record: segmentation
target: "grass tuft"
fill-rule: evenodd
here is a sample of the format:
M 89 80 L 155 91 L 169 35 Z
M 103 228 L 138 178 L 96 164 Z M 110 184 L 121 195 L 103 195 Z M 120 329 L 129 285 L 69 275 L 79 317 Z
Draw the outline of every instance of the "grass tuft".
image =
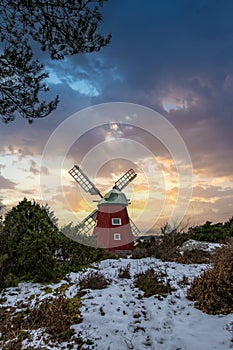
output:
M 165 297 L 166 296 L 170 293 L 171 293 L 173 289 L 168 281 L 166 282 L 163 281 L 161 273 L 154 270 L 153 268 L 149 269 L 144 272 L 137 274 L 135 278 L 134 283 L 135 286 L 143 291 L 145 297 L 149 297 L 153 295 L 161 295 Z
M 87 275 L 80 278 L 79 283 L 80 289 L 103 289 L 109 286 L 111 280 L 107 278 L 101 273 L 98 271 L 92 271 L 87 274 Z

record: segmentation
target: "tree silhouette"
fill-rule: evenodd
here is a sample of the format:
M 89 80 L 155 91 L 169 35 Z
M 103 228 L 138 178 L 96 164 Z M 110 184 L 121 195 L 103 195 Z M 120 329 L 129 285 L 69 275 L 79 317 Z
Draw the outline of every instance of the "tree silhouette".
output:
M 40 101 L 40 93 L 48 91 L 48 87 L 43 82 L 48 75 L 44 70 L 43 65 L 37 60 L 33 59 L 34 55 L 33 49 L 39 46 L 42 51 L 47 52 L 52 60 L 61 60 L 68 56 L 84 53 L 96 52 L 106 45 L 110 42 L 111 36 L 109 35 L 105 37 L 97 32 L 102 19 L 100 9 L 107 0 L 54 0 L 49 2 L 46 0 L 25 0 L 21 2 L 17 0 L 2 0 L 0 6 L 0 40 L 2 43 L 2 51 L 0 57 L 0 113 L 2 118 L 5 122 L 9 122 L 13 120 L 18 116 L 26 117 L 30 122 L 35 118 L 44 117 L 51 113 L 57 106 L 59 97 L 55 97 L 51 102 Z

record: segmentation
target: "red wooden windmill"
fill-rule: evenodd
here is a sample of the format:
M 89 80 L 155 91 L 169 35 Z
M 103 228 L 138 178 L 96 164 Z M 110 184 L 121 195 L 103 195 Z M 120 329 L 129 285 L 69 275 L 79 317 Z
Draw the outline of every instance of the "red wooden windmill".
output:
M 123 192 L 120 192 L 137 176 L 133 169 L 128 170 L 118 181 L 116 181 L 113 187 L 104 197 L 97 188 L 82 170 L 76 164 L 69 172 L 72 176 L 84 190 L 92 195 L 99 195 L 101 199 L 98 202 L 97 209 L 90 213 L 77 227 L 79 234 L 87 234 L 94 228 L 93 234 L 96 238 L 98 244 L 109 251 L 132 251 L 134 248 L 134 242 L 135 236 L 139 236 L 140 232 L 128 215 L 127 207 L 130 203 Z

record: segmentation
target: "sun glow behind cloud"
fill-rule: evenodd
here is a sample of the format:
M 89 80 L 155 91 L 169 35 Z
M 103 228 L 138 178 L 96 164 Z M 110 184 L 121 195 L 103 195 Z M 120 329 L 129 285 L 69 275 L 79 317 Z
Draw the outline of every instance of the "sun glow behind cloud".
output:
M 0 160 L 2 177 L 9 179 L 9 189 L 1 189 L 0 197 L 5 205 L 14 205 L 25 197 L 41 201 L 39 172 L 45 172 L 47 197 L 43 204 L 48 203 L 59 219 L 59 225 L 71 222 L 78 223 L 96 208 L 97 203 L 92 201 L 99 199 L 81 191 L 78 185 L 69 174 L 68 170 L 76 163 L 80 164 L 103 194 L 113 187 L 114 182 L 130 168 L 133 167 L 138 175 L 136 179 L 126 188 L 125 192 L 131 203 L 128 208 L 130 216 L 136 223 L 142 232 L 154 230 L 158 233 L 160 227 L 167 221 L 176 204 L 179 193 L 183 196 L 184 182 L 178 187 L 179 179 L 175 163 L 171 156 L 166 152 L 146 134 L 127 125 L 125 127 L 115 122 L 111 122 L 100 129 L 93 130 L 71 147 L 61 169 L 54 166 L 54 157 L 59 158 L 59 150 L 63 148 L 62 141 L 52 151 L 47 168 L 40 168 L 40 156 L 31 150 L 20 147 L 5 147 Z M 204 173 L 194 171 L 194 193 L 185 220 L 191 220 L 195 223 L 202 221 L 207 217 L 211 219 L 221 214 L 221 208 L 225 205 L 226 211 L 221 218 L 226 219 L 230 217 L 232 192 L 228 189 L 232 188 L 233 181 L 228 177 L 216 177 L 208 176 L 207 168 Z M 60 184 L 60 176 L 62 180 L 62 188 Z M 126 159 L 120 156 L 125 155 Z
M 117 123 L 113 123 L 104 129 L 103 138 L 103 147 L 95 153 L 90 153 L 90 159 L 83 165 L 84 169 L 104 195 L 114 185 L 115 181 L 131 167 L 135 169 L 137 177 L 124 191 L 131 202 L 128 208 L 130 216 L 142 231 L 153 230 L 159 231 L 159 227 L 164 224 L 176 205 L 179 192 L 178 187 L 178 174 L 172 157 L 155 155 L 141 146 L 137 149 L 138 142 L 122 139 L 124 132 Z M 22 152 L 16 147 L 5 151 L 1 159 L 2 169 L 2 175 L 11 174 L 10 180 L 16 183 L 14 191 L 1 191 L 1 196 L 7 194 L 8 199 L 5 204 L 16 203 L 24 196 L 41 201 L 39 176 L 41 171 L 45 171 L 47 197 L 44 204 L 48 203 L 59 219 L 59 225 L 71 222 L 77 223 L 84 219 L 89 213 L 95 209 L 97 203 L 92 201 L 100 199 L 87 194 L 81 190 L 78 185 L 69 174 L 68 170 L 75 164 L 73 153 L 68 153 L 63 163 L 63 169 L 57 168 L 53 165 L 53 155 L 48 161 L 47 169 L 40 169 L 40 157 L 33 155 L 22 156 Z M 127 150 L 127 159 L 122 159 L 118 156 Z M 108 152 L 113 159 L 109 161 L 104 160 Z M 82 149 L 76 144 L 76 150 Z M 214 203 L 215 198 L 208 201 Z M 103 164 L 99 169 L 97 164 Z M 194 200 L 200 199 L 196 196 Z M 91 169 L 86 168 L 87 164 Z
M 129 213 L 132 218 L 140 227 L 143 232 L 154 227 L 158 218 L 162 215 L 163 221 L 174 209 L 178 195 L 178 191 L 172 189 L 177 185 L 177 173 L 171 159 L 159 158 L 150 156 L 140 158 L 140 154 L 134 155 L 135 148 L 133 146 L 131 154 L 132 162 L 118 158 L 107 161 L 100 168 L 93 179 L 93 171 L 88 170 L 84 165 L 85 172 L 86 170 L 91 179 L 104 195 L 114 184 L 114 182 L 130 168 L 133 167 L 138 175 L 136 179 L 124 190 L 131 203 L 129 207 Z M 91 203 L 92 199 L 90 195 L 82 192 L 79 188 L 77 184 L 70 185 L 70 180 L 65 187 L 72 186 L 72 190 L 68 190 L 66 194 L 66 200 L 74 204 L 74 191 L 77 191 L 76 204 L 69 205 L 74 208 L 79 217 L 83 215 L 83 200 L 86 200 L 90 206 L 82 219 L 89 214 L 92 210 L 96 208 L 96 204 Z M 116 145 L 116 142 L 112 143 L 110 136 L 119 131 L 118 126 L 113 124 L 110 131 L 106 131 L 106 137 L 105 141 L 110 148 L 110 153 L 112 154 L 112 147 Z M 166 195 L 169 191 L 173 190 L 172 194 Z M 90 165 L 91 161 L 87 161 L 86 165 Z M 120 147 L 116 153 L 120 153 Z M 117 143 L 119 148 L 121 143 Z M 112 140 L 116 141 L 115 136 Z
M 102 150 L 103 159 L 112 154 L 117 158 L 116 150 L 127 149 L 132 162 L 126 164 L 124 159 L 115 159 L 113 163 L 108 163 L 98 172 L 99 157 L 95 153 L 89 168 L 85 168 L 103 192 L 130 167 L 136 167 L 138 176 L 134 183 L 125 190 L 133 203 L 128 208 L 135 220 L 146 206 L 148 195 L 153 202 L 146 215 L 140 217 L 140 228 L 146 227 L 146 221 L 159 216 L 159 210 L 163 209 L 160 222 L 166 223 L 167 216 L 177 201 L 178 191 L 182 193 L 185 183 L 178 188 L 178 180 L 176 170 L 171 159 L 158 143 L 154 145 L 149 135 L 144 135 L 144 139 L 128 127 L 127 132 L 109 115 L 109 128 L 96 131 L 84 136 L 84 144 L 78 144 L 68 156 L 62 168 L 63 190 L 71 208 L 66 208 L 62 202 L 63 193 L 57 185 L 57 179 L 62 170 L 54 167 L 53 163 L 63 146 L 62 139 L 56 145 L 47 168 L 39 169 L 41 153 L 58 120 L 63 121 L 73 112 L 95 104 L 112 101 L 127 101 L 151 107 L 156 111 L 161 111 L 183 137 L 191 155 L 194 173 L 193 178 L 193 196 L 186 216 L 197 224 L 206 220 L 219 221 L 227 220 L 233 213 L 232 113 L 233 74 L 232 65 L 232 2 L 227 2 L 224 6 L 219 2 L 207 1 L 203 7 L 194 0 L 192 6 L 186 6 L 182 1 L 167 7 L 166 2 L 153 2 L 145 7 L 142 2 L 136 2 L 133 14 L 130 3 L 126 2 L 123 16 L 121 2 L 112 2 L 104 17 L 104 25 L 113 35 L 112 43 L 98 53 L 68 57 L 63 61 L 52 62 L 46 61 L 45 68 L 50 74 L 47 82 L 55 93 L 60 95 L 61 104 L 51 118 L 40 119 L 28 128 L 24 120 L 3 127 L 0 140 L 2 153 L 6 155 L 0 158 L 0 199 L 10 207 L 26 196 L 30 199 L 41 200 L 40 191 L 39 171 L 46 172 L 48 199 L 50 205 L 62 223 L 74 220 L 70 212 L 74 209 L 76 221 L 85 217 L 94 206 L 93 197 L 86 194 L 79 195 L 79 188 L 67 172 L 76 163 L 81 164 L 87 153 L 98 143 L 104 143 L 109 147 Z M 154 152 L 154 158 L 136 151 L 135 146 L 120 141 L 123 137 L 133 139 Z M 131 122 L 135 116 L 129 114 L 125 121 Z M 63 137 L 69 139 L 69 131 Z M 137 26 L 138 20 L 143 25 Z M 86 208 L 82 201 L 88 203 Z M 149 166 L 154 162 L 157 166 Z M 117 18 L 121 19 L 120 26 Z
M 179 190 L 176 185 L 178 181 L 175 167 L 171 159 L 159 156 L 155 159 L 149 158 L 139 158 L 134 160 L 134 163 L 130 163 L 125 160 L 116 159 L 106 163 L 98 172 L 93 180 L 104 194 L 113 186 L 115 181 L 126 171 L 133 165 L 138 175 L 136 179 L 125 190 L 126 195 L 132 201 L 128 208 L 130 215 L 142 231 L 148 229 L 148 223 L 155 223 L 152 228 L 158 233 L 161 225 L 165 223 L 177 200 Z M 50 199 L 48 203 L 58 216 L 60 225 L 71 222 L 78 223 L 87 216 L 90 212 L 96 208 L 96 204 L 92 199 L 97 199 L 81 191 L 78 186 L 67 171 L 73 166 L 73 161 L 68 157 L 62 170 L 51 166 L 47 174 L 48 196 Z M 39 174 L 35 169 L 39 170 L 40 157 L 30 156 L 22 158 L 15 148 L 11 154 L 5 155 L 0 158 L 2 166 L 1 171 L 1 175 L 16 183 L 15 189 L 1 189 L 1 196 L 5 205 L 15 205 L 25 196 L 30 199 L 40 200 L 40 191 Z M 194 193 L 186 219 L 195 222 L 203 220 L 208 213 L 210 218 L 215 215 L 221 213 L 221 203 L 233 197 L 230 190 L 232 183 L 229 178 L 221 179 L 206 178 L 194 175 Z M 63 187 L 63 192 L 59 192 L 56 183 L 57 177 L 62 175 Z M 223 217 L 226 219 L 231 216 L 229 212 L 230 203 L 228 203 L 228 207 Z M 68 207 L 63 205 L 64 195 L 69 205 Z M 113 126 L 114 131 L 117 131 L 117 127 Z M 71 214 L 72 210 L 76 215 Z M 32 160 L 34 167 L 32 170 Z M 197 186 L 202 183 L 202 187 Z

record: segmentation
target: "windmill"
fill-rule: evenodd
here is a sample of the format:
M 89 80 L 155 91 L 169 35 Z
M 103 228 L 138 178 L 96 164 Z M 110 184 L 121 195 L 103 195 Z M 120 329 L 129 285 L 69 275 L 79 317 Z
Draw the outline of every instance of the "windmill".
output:
M 128 217 L 127 207 L 130 203 L 130 202 L 122 191 L 137 175 L 133 169 L 128 170 L 123 176 L 118 179 L 110 191 L 103 196 L 95 185 L 81 169 L 79 166 L 75 165 L 69 172 L 70 174 L 81 187 L 85 191 L 93 195 L 97 195 L 101 198 L 98 201 L 97 208 L 86 217 L 77 227 L 79 234 L 89 234 L 92 230 L 95 237 L 96 237 L 97 243 L 108 251 L 132 251 L 134 248 L 134 237 L 140 235 L 140 231 L 130 218 Z

